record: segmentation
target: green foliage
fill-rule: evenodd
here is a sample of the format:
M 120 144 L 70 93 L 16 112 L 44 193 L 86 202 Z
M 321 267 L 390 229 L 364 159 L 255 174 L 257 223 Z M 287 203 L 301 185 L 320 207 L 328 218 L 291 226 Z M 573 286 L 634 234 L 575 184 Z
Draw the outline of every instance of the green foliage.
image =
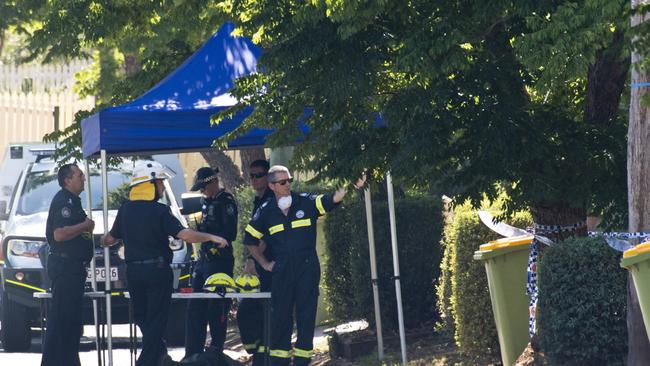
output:
M 593 68 L 613 48 L 614 60 L 626 60 L 626 48 L 619 49 L 618 33 L 628 31 L 625 1 L 591 0 L 582 5 L 574 2 L 492 1 L 344 1 L 278 2 L 233 0 L 230 14 L 237 20 L 243 34 L 253 37 L 264 49 L 261 72 L 239 81 L 234 94 L 256 108 L 235 135 L 260 126 L 277 129 L 271 144 L 293 142 L 300 133 L 296 122 L 300 117 L 312 129 L 296 150 L 299 167 L 329 178 L 352 177 L 367 169 L 377 181 L 388 170 L 404 186 L 433 187 L 448 194 L 480 202 L 484 191 L 492 198 L 498 195 L 494 182 L 505 182 L 509 189 L 509 213 L 541 202 L 586 208 L 591 205 L 598 213 L 613 200 L 624 196 L 625 171 L 617 168 L 625 165 L 625 118 L 606 115 L 607 123 L 593 123 L 584 112 L 594 109 L 585 103 L 586 96 L 602 86 L 587 83 L 590 71 L 607 73 L 606 68 Z M 617 115 L 619 93 L 608 99 Z M 386 123 L 381 129 L 374 126 L 379 112 Z M 304 106 L 310 106 L 315 112 L 304 118 Z M 215 118 L 216 123 L 234 111 L 226 111 Z M 613 87 L 623 90 L 624 78 Z M 625 204 L 608 207 L 625 208 Z
M 610 249 L 602 238 L 573 238 L 552 246 L 545 251 L 538 265 L 539 295 L 537 310 L 537 321 L 540 343 L 547 357 L 555 364 L 623 364 L 627 353 L 626 312 L 626 271 L 619 266 L 620 254 Z
M 409 328 L 419 326 L 424 322 L 436 320 L 434 283 L 439 274 L 439 266 L 441 255 L 439 244 L 442 222 L 438 200 L 431 197 L 398 199 L 396 203 L 397 229 L 402 292 L 405 326 Z M 356 201 L 348 204 L 328 214 L 325 224 L 325 232 L 327 243 L 328 267 L 324 277 L 328 298 L 331 305 L 330 313 L 338 320 L 363 318 L 374 324 L 373 290 L 371 284 L 365 207 L 362 202 Z M 373 201 L 374 232 L 375 236 L 379 294 L 381 307 L 382 325 L 388 330 L 396 330 L 398 325 L 394 285 L 388 209 L 386 201 Z
M 442 316 L 444 328 L 454 332 L 455 341 L 463 354 L 480 364 L 499 360 L 499 344 L 491 306 L 486 274 L 483 263 L 473 259 L 473 255 L 480 245 L 499 238 L 497 234 L 491 231 L 479 221 L 477 213 L 468 202 L 455 208 L 452 216 L 445 226 L 443 239 L 441 243 L 444 253 L 441 268 L 441 277 L 437 287 L 438 301 L 438 309 Z M 506 222 L 512 225 L 525 228 L 531 224 L 530 213 L 520 212 Z M 496 210 L 500 209 L 500 202 L 491 209 Z

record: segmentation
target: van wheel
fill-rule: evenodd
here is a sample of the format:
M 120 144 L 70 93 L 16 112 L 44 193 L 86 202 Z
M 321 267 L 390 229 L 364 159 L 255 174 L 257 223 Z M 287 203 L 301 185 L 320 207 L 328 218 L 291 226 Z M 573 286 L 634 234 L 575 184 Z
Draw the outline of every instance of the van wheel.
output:
M 185 344 L 185 333 L 186 311 L 186 302 L 182 301 L 172 301 L 165 333 L 166 345 L 172 347 L 183 347 Z
M 31 346 L 31 331 L 27 319 L 27 315 L 26 308 L 8 299 L 5 293 L 2 296 L 0 327 L 0 338 L 5 352 L 25 352 L 29 350 Z

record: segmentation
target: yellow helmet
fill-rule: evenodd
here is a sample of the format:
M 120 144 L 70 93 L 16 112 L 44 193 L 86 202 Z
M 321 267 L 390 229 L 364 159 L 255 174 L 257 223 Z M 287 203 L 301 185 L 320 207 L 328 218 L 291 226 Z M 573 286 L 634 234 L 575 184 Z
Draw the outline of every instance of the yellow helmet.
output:
M 210 292 L 216 292 L 221 294 L 225 294 L 227 292 L 237 292 L 237 287 L 232 277 L 225 273 L 215 273 L 207 278 L 204 284 L 203 289 Z
M 250 275 L 246 274 L 247 275 L 238 276 L 235 281 L 236 285 L 240 290 L 240 292 L 259 292 L 260 286 L 260 282 L 258 277 L 254 275 Z

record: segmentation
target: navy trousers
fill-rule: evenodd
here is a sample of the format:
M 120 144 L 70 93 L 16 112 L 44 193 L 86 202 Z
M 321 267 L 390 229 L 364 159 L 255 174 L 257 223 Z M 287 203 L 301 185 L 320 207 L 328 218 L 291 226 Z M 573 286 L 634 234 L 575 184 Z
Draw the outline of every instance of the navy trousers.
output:
M 228 317 L 231 305 L 231 299 L 212 299 L 208 300 L 200 299 L 192 299 L 188 301 L 187 313 L 186 332 L 185 357 L 189 357 L 195 354 L 204 352 L 208 324 L 210 328 L 211 342 L 210 347 L 217 351 L 222 351 L 226 336 Z M 205 281 L 210 275 L 220 272 L 233 276 L 234 261 L 229 259 L 209 261 L 203 258 L 197 261 L 192 274 L 192 287 L 194 292 L 203 292 L 203 288 Z
M 47 314 L 47 326 L 44 343 L 41 366 L 58 366 L 63 365 L 80 366 L 79 354 L 79 344 L 82 331 L 82 312 L 84 287 L 86 276 L 85 266 L 82 262 L 72 259 L 51 255 L 49 258 L 47 267 L 48 275 L 52 282 L 52 297 Z
M 162 356 L 167 354 L 167 349 L 164 340 L 164 334 L 168 320 L 173 284 L 173 274 L 169 264 L 159 263 L 155 264 L 127 264 L 127 271 L 128 287 L 132 302 L 135 321 L 142 333 L 142 350 L 135 366 L 158 366 Z

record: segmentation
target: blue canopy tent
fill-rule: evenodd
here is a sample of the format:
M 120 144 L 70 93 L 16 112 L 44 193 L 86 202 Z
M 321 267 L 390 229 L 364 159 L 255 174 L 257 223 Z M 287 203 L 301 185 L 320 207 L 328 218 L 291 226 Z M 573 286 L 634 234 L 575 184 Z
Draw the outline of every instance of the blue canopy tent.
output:
M 220 111 L 236 104 L 236 100 L 228 93 L 237 78 L 255 72 L 261 49 L 254 45 L 248 38 L 231 36 L 234 24 L 226 23 L 198 50 L 178 68 L 154 87 L 133 101 L 119 106 L 104 109 L 81 122 L 82 136 L 82 149 L 84 157 L 98 155 L 102 149 L 109 155 L 130 155 L 142 153 L 194 151 L 210 148 L 214 140 L 234 130 L 252 111 L 252 107 L 242 111 L 233 118 L 214 126 L 210 124 L 210 117 Z M 228 145 L 233 148 L 263 145 L 269 130 L 256 129 L 232 141 Z
M 245 109 L 232 118 L 211 126 L 210 117 L 222 110 L 234 106 L 237 102 L 229 93 L 236 79 L 255 72 L 261 50 L 246 37 L 233 37 L 234 24 L 226 23 L 198 50 L 185 62 L 157 85 L 130 103 L 105 109 L 81 121 L 82 137 L 82 151 L 85 158 L 100 155 L 102 164 L 104 217 L 107 217 L 107 205 L 106 156 L 111 155 L 129 155 L 197 151 L 211 148 L 214 140 L 236 129 L 252 113 L 252 108 Z M 383 359 L 383 345 L 376 279 L 375 256 L 369 189 L 366 189 L 366 213 L 368 222 L 371 268 L 376 316 L 379 357 Z M 406 363 L 405 343 L 401 302 L 394 209 L 392 202 L 392 184 L 389 182 L 389 203 L 391 214 L 391 229 L 399 313 L 402 360 Z M 272 130 L 256 128 L 244 135 L 229 141 L 229 148 L 239 148 L 264 145 L 266 138 Z M 110 296 L 106 296 L 108 331 L 108 364 L 112 366 L 112 345 L 110 303 Z M 108 233 L 108 221 L 104 219 L 104 230 Z M 110 280 L 107 275 L 106 290 L 110 289 Z M 109 261 L 105 260 L 106 272 L 110 269 Z M 308 129 L 304 124 L 299 127 L 306 133 Z M 384 124 L 379 116 L 375 124 Z M 105 258 L 110 258 L 106 247 Z M 306 115 L 310 114 L 312 110 L 306 110 Z

